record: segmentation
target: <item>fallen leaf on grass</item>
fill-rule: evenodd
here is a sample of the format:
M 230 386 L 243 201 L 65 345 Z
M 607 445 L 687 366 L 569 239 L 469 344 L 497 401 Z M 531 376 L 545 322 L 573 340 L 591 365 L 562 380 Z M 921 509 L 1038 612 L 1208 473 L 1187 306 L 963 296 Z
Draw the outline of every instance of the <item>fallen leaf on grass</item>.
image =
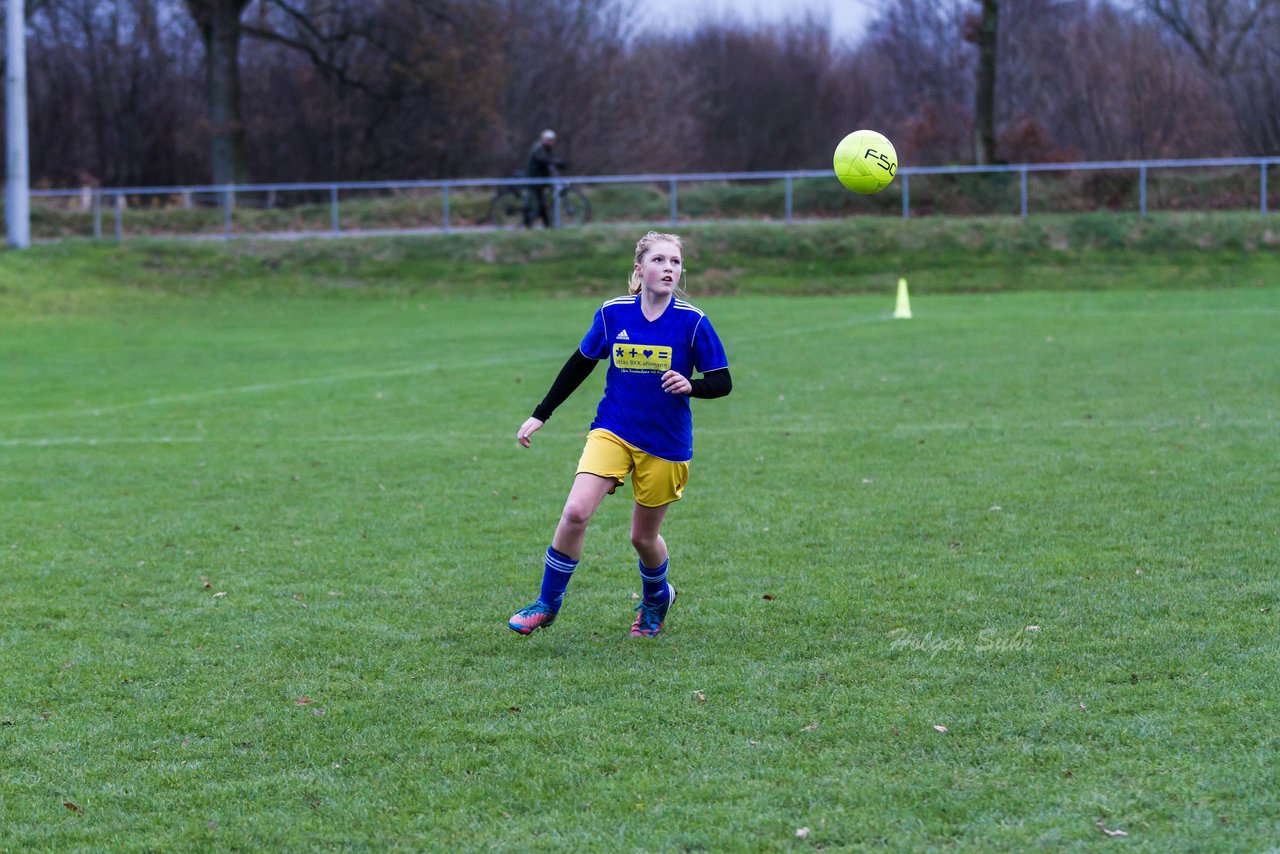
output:
M 521 712 L 521 707 L 517 706 L 510 706 L 507 711 L 511 713 L 517 713 Z
M 934 725 L 933 729 L 938 732 L 944 734 L 948 732 L 948 727 L 941 725 Z
M 72 812 L 78 815 L 83 815 L 85 810 L 73 802 L 67 801 L 62 805 Z
M 1118 829 L 1112 830 L 1105 828 L 1103 819 L 1099 819 L 1095 824 L 1098 829 L 1106 835 L 1110 837 L 1126 837 L 1129 835 L 1126 831 Z
M 768 601 L 773 601 L 775 597 L 770 594 L 764 594 L 762 597 L 763 600 Z
M 295 702 L 295 705 L 300 706 L 305 706 L 309 705 L 314 702 L 309 696 L 303 695 L 298 698 Z

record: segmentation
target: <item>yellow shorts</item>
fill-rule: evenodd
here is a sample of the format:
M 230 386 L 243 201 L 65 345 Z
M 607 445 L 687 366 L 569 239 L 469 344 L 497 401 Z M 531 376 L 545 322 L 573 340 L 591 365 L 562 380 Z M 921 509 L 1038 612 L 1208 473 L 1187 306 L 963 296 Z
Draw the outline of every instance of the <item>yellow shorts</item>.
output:
M 690 467 L 688 462 L 673 462 L 649 454 L 628 443 L 609 431 L 598 428 L 590 431 L 577 468 L 577 473 L 588 473 L 607 478 L 614 478 L 619 486 L 624 483 L 626 475 L 633 472 L 633 491 L 636 503 L 646 507 L 659 507 L 679 500 L 688 481 Z

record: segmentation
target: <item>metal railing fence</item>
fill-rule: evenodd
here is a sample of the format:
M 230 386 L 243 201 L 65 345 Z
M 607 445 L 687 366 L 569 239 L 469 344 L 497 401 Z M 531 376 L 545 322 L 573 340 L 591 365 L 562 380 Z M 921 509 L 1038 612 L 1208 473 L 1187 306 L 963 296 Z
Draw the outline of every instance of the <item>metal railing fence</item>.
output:
M 1094 209 L 1129 210 L 1146 215 L 1151 208 L 1151 188 L 1156 176 L 1169 183 L 1168 174 L 1191 173 L 1179 189 L 1163 192 L 1161 209 L 1255 209 L 1263 215 L 1280 206 L 1267 171 L 1280 168 L 1280 157 L 1226 158 L 1019 164 L 984 166 L 901 167 L 892 185 L 874 196 L 858 196 L 841 188 L 829 170 L 579 176 L 535 181 L 523 177 L 404 181 L 326 182 L 31 190 L 32 201 L 58 211 L 52 235 L 36 233 L 38 239 L 77 235 L 79 224 L 88 217 L 93 239 L 104 239 L 104 219 L 112 218 L 111 236 L 118 241 L 126 238 L 126 217 L 131 211 L 151 212 L 143 233 L 230 238 L 236 236 L 313 236 L 486 228 L 489 195 L 504 187 L 571 184 L 597 194 L 621 187 L 640 188 L 644 206 L 620 196 L 614 207 L 593 202 L 598 221 L 680 222 L 763 218 L 783 221 L 873 214 L 911 216 L 960 213 L 1031 216 L 1040 195 L 1046 198 L 1037 213 L 1079 209 L 1077 202 L 1064 202 L 1063 185 L 1095 193 Z M 420 204 L 414 214 L 423 220 L 413 225 L 344 221 L 344 211 L 353 212 L 362 198 L 439 197 L 425 216 Z M 719 207 L 682 202 L 697 185 L 759 187 L 741 208 L 722 201 Z M 188 222 L 164 222 L 164 211 L 217 210 L 216 224 L 207 216 L 187 216 Z M 258 209 L 286 213 L 237 227 L 238 212 Z M 960 199 L 960 209 L 979 199 L 990 209 L 950 211 L 939 205 L 941 198 Z M 549 193 L 555 225 L 561 224 L 560 193 Z M 1112 175 L 1090 191 L 1087 176 Z M 1032 190 L 1032 179 L 1057 180 Z M 1225 197 L 1223 173 L 1233 177 Z M 778 205 L 776 212 L 759 213 L 762 206 Z M 944 189 L 920 187 L 933 179 Z M 286 215 L 306 208 L 305 217 Z M 1256 182 L 1246 176 L 1256 169 Z M 1016 178 L 1016 193 L 1009 185 Z

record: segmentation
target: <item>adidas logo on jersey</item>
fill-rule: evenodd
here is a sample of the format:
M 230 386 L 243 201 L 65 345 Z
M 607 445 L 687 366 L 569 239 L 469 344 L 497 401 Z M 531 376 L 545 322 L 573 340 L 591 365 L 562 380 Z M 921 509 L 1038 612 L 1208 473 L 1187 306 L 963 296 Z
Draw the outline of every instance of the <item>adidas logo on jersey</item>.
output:
M 628 333 L 624 328 L 617 336 L 616 340 L 623 341 L 629 341 L 630 339 Z

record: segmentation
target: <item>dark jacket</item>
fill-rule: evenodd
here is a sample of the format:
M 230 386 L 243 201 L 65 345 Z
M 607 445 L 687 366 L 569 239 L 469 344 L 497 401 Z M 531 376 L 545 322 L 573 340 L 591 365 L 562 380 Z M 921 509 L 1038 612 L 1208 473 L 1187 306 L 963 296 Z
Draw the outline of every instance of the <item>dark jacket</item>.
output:
M 543 178 L 552 177 L 558 174 L 558 170 L 565 167 L 565 162 L 554 157 L 552 148 L 543 144 L 539 141 L 531 148 L 525 172 L 527 177 L 536 178 Z

